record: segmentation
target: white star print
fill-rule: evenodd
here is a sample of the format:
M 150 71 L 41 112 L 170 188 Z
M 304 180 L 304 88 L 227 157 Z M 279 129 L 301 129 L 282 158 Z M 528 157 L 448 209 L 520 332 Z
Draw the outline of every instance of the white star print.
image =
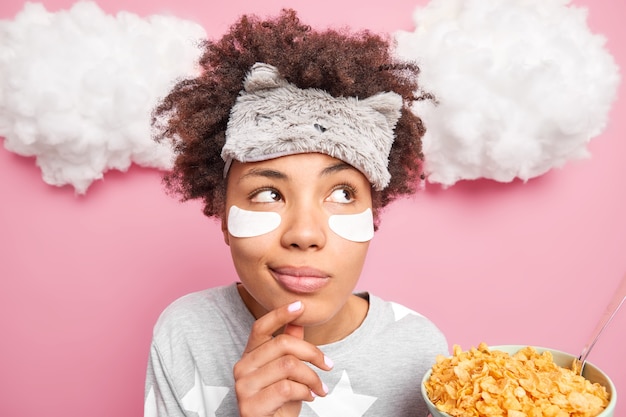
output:
M 418 316 L 423 317 L 422 315 L 406 307 L 396 303 L 391 303 L 394 313 L 396 322 L 397 321 L 398 321 L 410 314 Z
M 199 417 L 215 417 L 215 411 L 218 409 L 229 390 L 227 387 L 211 386 L 205 385 L 202 381 L 201 377 L 197 368 L 195 370 L 195 381 L 194 385 L 186 395 L 182 399 L 182 403 L 185 410 L 196 412 Z
M 157 417 L 157 411 L 156 398 L 154 392 L 154 387 L 151 386 L 151 387 L 145 401 L 144 408 L 144 417 Z
M 378 398 L 370 396 L 357 394 L 354 393 L 346 371 L 344 370 L 340 380 L 334 388 L 332 392 L 325 397 L 318 397 L 312 403 L 305 403 L 311 407 L 316 414 L 321 417 L 333 417 L 337 416 L 348 417 L 361 417 L 376 400 Z

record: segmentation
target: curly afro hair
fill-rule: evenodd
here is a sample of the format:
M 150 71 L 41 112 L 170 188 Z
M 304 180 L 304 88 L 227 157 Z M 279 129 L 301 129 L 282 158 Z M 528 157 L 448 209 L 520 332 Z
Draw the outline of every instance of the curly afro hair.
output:
M 420 93 L 417 81 L 419 70 L 416 64 L 396 61 L 393 57 L 390 40 L 365 30 L 354 34 L 347 29 L 316 31 L 301 23 L 294 10 L 284 9 L 277 17 L 265 20 L 249 15 L 242 16 L 221 39 L 214 41 L 207 40 L 202 43 L 201 73 L 197 78 L 180 80 L 154 110 L 152 120 L 156 141 L 170 140 L 177 152 L 174 168 L 163 177 L 166 188 L 171 194 L 178 195 L 181 200 L 202 199 L 206 216 L 221 219 L 225 212 L 226 181 L 223 177 L 224 163 L 220 156 L 225 140 L 225 132 L 231 108 L 243 86 L 245 76 L 255 62 L 263 62 L 275 66 L 286 80 L 302 89 L 311 88 L 321 89 L 336 97 L 345 96 L 365 98 L 383 91 L 393 91 L 403 96 L 404 104 L 401 115 L 395 129 L 395 138 L 389 158 L 390 184 L 382 191 L 372 190 L 373 206 L 377 227 L 379 211 L 398 197 L 414 193 L 423 177 L 421 139 L 425 131 L 421 119 L 409 110 L 411 102 L 431 97 Z

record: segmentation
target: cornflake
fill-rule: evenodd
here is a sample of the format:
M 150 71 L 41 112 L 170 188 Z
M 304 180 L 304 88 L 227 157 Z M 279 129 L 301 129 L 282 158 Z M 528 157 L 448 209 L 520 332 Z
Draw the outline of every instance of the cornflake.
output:
M 609 404 L 609 395 L 604 386 L 597 383 L 593 383 L 569 369 L 558 366 L 554 363 L 551 352 L 545 351 L 540 354 L 532 347 L 528 346 L 513 354 L 495 350 L 491 351 L 484 342 L 475 348 L 463 352 L 459 345 L 453 345 L 453 357 L 438 356 L 430 377 L 424 384 L 429 398 L 439 410 L 456 417 L 595 417 Z

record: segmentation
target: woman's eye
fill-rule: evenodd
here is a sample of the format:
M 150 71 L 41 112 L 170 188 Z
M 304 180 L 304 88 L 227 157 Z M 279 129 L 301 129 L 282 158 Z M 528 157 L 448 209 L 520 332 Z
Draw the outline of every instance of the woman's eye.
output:
M 282 199 L 281 195 L 275 190 L 269 189 L 265 189 L 267 190 L 262 190 L 257 192 L 252 196 L 251 201 L 258 203 L 271 203 L 279 201 Z
M 339 203 L 349 203 L 353 201 L 354 197 L 354 193 L 350 189 L 346 188 L 340 188 L 333 191 L 329 197 L 328 200 L 332 202 Z

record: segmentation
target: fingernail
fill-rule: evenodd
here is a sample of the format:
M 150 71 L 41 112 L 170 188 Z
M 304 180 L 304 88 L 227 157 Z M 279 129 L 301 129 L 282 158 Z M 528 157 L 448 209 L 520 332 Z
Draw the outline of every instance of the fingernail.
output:
M 333 368 L 334 366 L 334 362 L 328 356 L 324 355 L 324 362 L 329 368 Z
M 317 398 L 319 396 L 312 390 L 310 390 L 310 392 L 313 398 Z
M 322 382 L 322 387 L 325 394 L 328 394 L 329 390 L 326 384 Z
M 288 311 L 291 312 L 295 312 L 301 309 L 302 305 L 301 301 L 297 301 L 292 303 L 288 306 Z

